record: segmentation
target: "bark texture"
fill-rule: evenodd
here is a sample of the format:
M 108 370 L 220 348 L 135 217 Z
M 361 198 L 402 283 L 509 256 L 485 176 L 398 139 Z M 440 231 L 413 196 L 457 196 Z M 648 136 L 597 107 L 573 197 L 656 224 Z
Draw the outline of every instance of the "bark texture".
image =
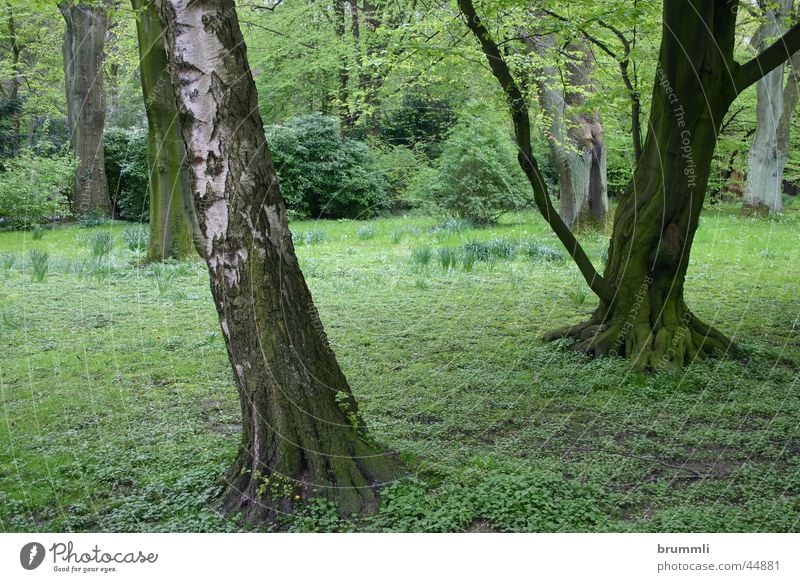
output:
M 583 48 L 573 44 L 566 49 L 570 56 L 567 61 L 565 75 L 555 66 L 549 65 L 542 68 L 537 78 L 540 105 L 550 121 L 550 127 L 547 136 L 548 144 L 559 175 L 560 216 L 571 230 L 595 227 L 604 227 L 608 211 L 608 203 L 606 170 L 607 164 L 603 125 L 598 112 L 579 111 L 586 105 L 585 92 L 591 90 L 589 53 Z M 547 62 L 553 62 L 556 40 L 553 34 L 539 37 L 526 36 L 526 47 Z
M 285 205 L 281 197 L 258 110 L 256 91 L 232 0 L 157 0 L 180 117 L 180 126 L 189 161 L 194 202 L 205 243 L 204 254 L 209 270 L 211 287 L 239 393 L 243 422 L 242 442 L 228 479 L 222 505 L 229 510 L 241 510 L 254 519 L 270 518 L 280 511 L 288 511 L 306 497 L 323 496 L 335 501 L 343 514 L 370 510 L 378 504 L 378 487 L 397 476 L 397 465 L 373 443 L 358 412 L 355 399 L 331 349 L 297 261 L 287 223 Z
M 800 57 L 795 53 L 790 62 L 790 71 L 784 87 L 784 82 L 786 66 L 782 64 L 767 74 L 756 83 L 757 107 L 756 130 L 748 156 L 748 165 L 743 212 L 756 214 L 773 214 L 783 212 L 782 190 L 784 170 L 788 159 L 791 122 L 798 101 L 797 68 L 800 64 Z M 792 10 L 793 0 L 778 0 L 765 11 L 764 20 L 751 43 L 757 52 L 763 50 L 768 42 L 786 32 L 786 19 Z
M 140 74 L 148 126 L 147 154 L 149 169 L 148 189 L 150 198 L 150 234 L 147 255 L 147 261 L 159 261 L 169 258 L 181 259 L 203 252 L 203 242 L 195 214 L 185 150 L 178 126 L 178 113 L 173 89 L 168 70 L 162 31 L 157 11 L 151 0 L 132 0 L 132 6 L 137 15 L 136 23 L 140 61 Z
M 71 135 L 71 144 L 78 161 L 75 180 L 75 191 L 72 203 L 74 213 L 80 217 L 93 211 L 110 217 L 112 209 L 105 170 L 103 139 L 106 111 L 103 68 L 106 33 L 108 29 L 108 17 L 103 3 L 84 3 L 60 2 L 58 6 L 66 22 L 63 50 L 64 58 L 68 120 Z

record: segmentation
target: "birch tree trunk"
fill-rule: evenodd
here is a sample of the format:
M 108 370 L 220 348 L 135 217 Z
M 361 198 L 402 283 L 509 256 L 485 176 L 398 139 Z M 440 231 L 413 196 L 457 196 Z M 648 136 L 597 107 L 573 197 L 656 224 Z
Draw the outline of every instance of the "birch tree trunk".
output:
M 102 3 L 83 3 L 61 2 L 58 6 L 66 22 L 64 46 L 63 44 L 68 118 L 68 124 L 71 134 L 71 144 L 78 161 L 75 180 L 75 192 L 73 200 L 73 212 L 80 216 L 94 211 L 110 217 L 111 206 L 105 169 L 103 139 L 106 111 L 103 70 L 105 41 L 108 25 L 106 10 Z
M 202 238 L 194 211 L 189 175 L 183 141 L 178 128 L 178 113 L 168 69 L 162 31 L 157 11 L 151 0 L 132 0 L 131 4 L 137 15 L 136 23 L 140 61 L 140 72 L 143 95 L 148 124 L 147 154 L 149 169 L 148 189 L 150 198 L 150 232 L 147 256 L 147 261 L 159 261 L 169 258 L 180 259 L 203 252 Z
M 782 190 L 784 171 L 787 162 L 791 122 L 798 99 L 797 81 L 795 75 L 796 68 L 800 63 L 800 58 L 792 56 L 790 73 L 784 88 L 785 65 L 780 65 L 757 82 L 757 109 L 756 130 L 748 156 L 748 166 L 743 211 L 748 214 L 775 214 L 783 211 Z M 791 11 L 794 0 L 778 0 L 764 13 L 765 21 L 760 25 L 752 44 L 758 53 L 773 40 L 787 31 L 785 20 Z
M 278 511 L 288 511 L 307 497 L 321 496 L 336 502 L 342 514 L 371 510 L 378 504 L 378 487 L 397 476 L 395 463 L 374 445 L 358 412 L 357 403 L 331 349 L 295 255 L 284 204 L 265 137 L 254 84 L 233 0 L 157 0 L 181 123 L 180 128 L 188 156 L 194 202 L 205 241 L 204 254 L 210 276 L 211 288 L 239 393 L 243 421 L 242 442 L 235 462 L 228 475 L 223 507 L 240 510 L 253 519 L 271 518 Z

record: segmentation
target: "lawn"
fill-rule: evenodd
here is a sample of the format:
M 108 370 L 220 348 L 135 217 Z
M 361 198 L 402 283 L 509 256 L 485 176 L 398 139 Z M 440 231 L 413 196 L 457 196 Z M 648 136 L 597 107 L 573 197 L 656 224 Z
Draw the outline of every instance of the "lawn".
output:
M 469 229 L 459 222 L 420 217 L 292 223 L 297 250 L 328 335 L 376 439 L 401 455 L 410 474 L 385 490 L 380 512 L 364 519 L 340 519 L 325 502 L 314 501 L 273 527 L 295 531 L 799 531 L 800 523 L 800 395 L 798 391 L 800 288 L 800 208 L 791 208 L 774 220 L 741 218 L 734 207 L 713 207 L 702 216 L 687 282 L 687 299 L 698 316 L 739 340 L 747 355 L 742 361 L 721 358 L 695 364 L 680 374 L 640 374 L 618 359 L 593 361 L 540 339 L 545 331 L 582 320 L 597 303 L 541 219 L 532 214 L 508 215 L 495 229 Z M 128 249 L 122 236 L 132 225 L 112 223 L 88 228 L 64 226 L 47 229 L 38 241 L 31 232 L 0 232 L 0 531 L 238 531 L 243 526 L 213 510 L 220 479 L 239 442 L 239 405 L 202 261 L 141 267 L 139 252 Z M 41 282 L 33 280 L 30 250 L 49 252 L 48 271 Z M 596 265 L 603 262 L 605 237 L 592 233 L 581 237 Z M 115 244 L 110 253 L 92 259 L 91 248 L 104 234 L 109 232 Z

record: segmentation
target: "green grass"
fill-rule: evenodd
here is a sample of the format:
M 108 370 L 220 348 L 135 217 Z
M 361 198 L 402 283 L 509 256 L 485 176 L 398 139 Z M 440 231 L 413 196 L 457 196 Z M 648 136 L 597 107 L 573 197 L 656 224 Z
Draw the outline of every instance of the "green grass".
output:
M 800 362 L 797 328 L 800 308 L 800 214 L 791 210 L 777 220 L 741 219 L 733 208 L 716 208 L 702 216 L 687 282 L 687 301 L 702 319 L 737 337 L 750 354 L 746 361 L 714 360 L 694 365 L 681 374 L 635 374 L 623 360 L 591 361 L 539 339 L 544 331 L 580 321 L 597 305 L 593 295 L 584 296 L 576 267 L 543 249 L 561 250 L 543 222 L 532 214 L 511 215 L 493 229 L 441 229 L 434 218 L 394 218 L 371 221 L 373 238 L 358 237 L 361 222 L 347 221 L 292 223 L 296 238 L 314 233 L 296 248 L 329 337 L 376 439 L 402 455 L 410 474 L 385 490 L 381 512 L 357 522 L 339 519 L 328 504 L 316 500 L 282 526 L 293 531 L 798 531 L 800 510 L 800 403 L 795 366 L 775 362 L 777 354 Z M 119 241 L 129 225 L 110 223 L 93 228 L 56 227 L 39 241 L 28 232 L 0 232 L 0 255 L 15 257 L 0 280 L 0 402 L 0 531 L 224 531 L 241 529 L 236 521 L 216 514 L 212 502 L 219 491 L 218 481 L 239 445 L 239 406 L 203 264 L 199 261 L 156 268 L 137 266 L 141 254 L 117 244 L 105 258 L 103 277 L 84 276 L 90 235 L 103 230 Z M 421 270 L 409 257 L 425 246 L 438 264 L 437 248 L 455 249 L 462 264 Z M 50 253 L 50 268 L 44 282 L 32 283 L 27 259 L 32 248 Z M 607 245 L 604 236 L 581 235 L 591 258 L 599 265 Z M 484 243 L 493 260 L 480 260 L 481 246 L 464 247 L 471 242 Z M 465 247 L 471 250 L 469 268 L 462 268 Z M 160 287 L 157 270 L 170 279 Z

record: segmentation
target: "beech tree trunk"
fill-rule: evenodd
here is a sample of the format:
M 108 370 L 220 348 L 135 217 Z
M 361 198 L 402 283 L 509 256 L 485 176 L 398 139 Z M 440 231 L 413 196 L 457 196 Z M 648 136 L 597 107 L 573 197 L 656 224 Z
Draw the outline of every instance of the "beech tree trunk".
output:
M 591 85 L 589 77 L 590 65 L 586 51 L 573 45 L 568 49 L 574 57 L 568 61 L 564 82 L 558 68 L 552 65 L 543 67 L 537 78 L 540 105 L 550 121 L 550 129 L 547 135 L 548 145 L 559 175 L 560 215 L 571 230 L 605 226 L 608 206 L 604 129 L 598 112 L 574 112 L 585 105 L 585 91 L 589 90 Z M 541 37 L 526 37 L 526 46 L 543 59 L 552 61 L 555 48 L 555 39 L 552 34 Z
M 798 99 L 796 68 L 800 63 L 800 58 L 793 56 L 790 73 L 784 88 L 785 65 L 781 65 L 770 72 L 757 82 L 757 109 L 756 130 L 748 156 L 748 164 L 743 211 L 749 214 L 775 214 L 783 211 L 782 190 L 784 170 L 788 159 L 791 122 Z M 762 50 L 770 41 L 783 34 L 787 28 L 785 20 L 791 11 L 794 0 L 777 0 L 772 8 L 767 9 L 764 15 L 765 20 L 759 27 L 752 44 L 756 51 Z
M 147 255 L 147 261 L 159 261 L 169 258 L 180 259 L 203 252 L 203 242 L 195 214 L 185 150 L 178 126 L 178 113 L 171 81 L 168 70 L 162 31 L 157 11 L 151 0 L 132 0 L 132 6 L 137 15 L 136 21 L 140 61 L 140 74 L 148 126 L 147 154 L 149 169 L 148 187 L 150 199 L 150 234 Z
M 58 6 L 66 22 L 63 50 L 65 71 L 68 123 L 71 134 L 71 144 L 78 161 L 75 180 L 75 191 L 72 205 L 74 214 L 81 216 L 93 211 L 110 217 L 112 211 L 105 169 L 103 139 L 106 111 L 104 84 L 104 47 L 109 22 L 103 3 L 84 3 L 60 2 Z
M 239 393 L 243 423 L 242 442 L 235 462 L 228 475 L 223 507 L 241 510 L 254 519 L 273 517 L 276 511 L 288 511 L 305 498 L 319 496 L 334 500 L 343 514 L 370 510 L 378 504 L 378 488 L 398 475 L 396 464 L 373 443 L 358 412 L 357 403 L 331 349 L 297 261 L 287 224 L 286 211 L 265 137 L 254 84 L 233 0 L 157 0 L 181 123 L 181 131 L 188 156 L 194 202 L 205 243 L 203 253 L 209 269 L 211 288 Z
M 589 322 L 550 335 L 554 337 L 570 336 L 579 340 L 575 348 L 598 356 L 615 355 L 629 357 L 637 368 L 677 368 L 715 351 L 725 352 L 732 346 L 728 339 L 693 315 L 684 300 L 684 284 L 692 245 L 704 199 L 718 133 L 725 115 L 736 94 L 730 78 L 736 11 L 718 9 L 724 2 L 694 2 L 694 8 L 689 8 L 690 0 L 664 0 L 664 25 L 652 100 L 648 135 L 632 181 L 619 201 L 604 278 L 614 289 L 613 297 L 603 300 Z

